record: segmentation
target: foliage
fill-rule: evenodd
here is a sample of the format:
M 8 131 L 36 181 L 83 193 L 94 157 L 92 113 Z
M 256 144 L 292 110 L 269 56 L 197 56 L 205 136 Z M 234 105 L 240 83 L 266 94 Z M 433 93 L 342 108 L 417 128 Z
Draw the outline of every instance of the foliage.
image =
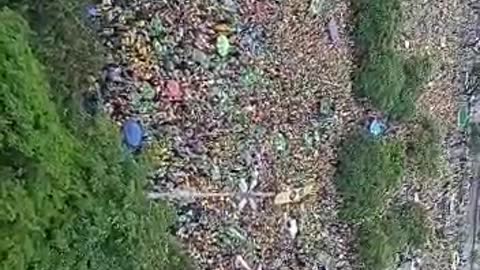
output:
M 41 67 L 28 45 L 28 28 L 25 21 L 10 10 L 0 12 L 0 73 L 3 79 L 0 83 L 0 147 L 1 155 L 0 170 L 2 177 L 0 184 L 0 269 L 184 269 L 184 259 L 177 252 L 166 232 L 171 214 L 164 207 L 147 202 L 142 193 L 145 170 L 142 160 L 126 156 L 119 145 L 120 140 L 114 126 L 101 119 L 91 119 L 87 122 L 75 122 L 79 133 L 74 133 L 62 123 L 55 104 L 48 97 L 49 85 Z
M 363 52 L 382 52 L 393 48 L 397 35 L 401 18 L 401 9 L 399 0 L 360 0 L 353 3 L 357 13 L 357 28 L 355 32 L 355 37 L 358 45 Z
M 405 153 L 403 143 L 384 140 L 378 140 L 365 137 L 361 135 L 357 135 L 346 142 L 339 156 L 340 163 L 336 181 L 337 188 L 344 200 L 344 204 L 340 212 L 340 216 L 347 221 L 355 223 L 380 215 L 383 211 L 386 200 L 390 194 L 398 185 L 404 172 L 404 161 Z
M 357 89 L 360 95 L 368 97 L 372 103 L 396 119 L 408 119 L 415 115 L 415 102 L 419 95 L 422 84 L 430 74 L 431 64 L 428 59 L 415 57 L 406 61 L 396 52 L 389 50 L 382 53 L 372 53 L 364 63 L 355 81 Z
M 405 144 L 397 141 L 374 139 L 357 134 L 347 141 L 340 152 L 339 159 L 340 163 L 336 179 L 337 190 L 343 199 L 343 204 L 340 209 L 339 216 L 344 220 L 354 225 L 358 225 L 358 250 L 365 268 L 371 270 L 383 270 L 392 265 L 396 254 L 411 246 L 420 246 L 424 240 L 423 215 L 419 208 L 412 205 L 394 203 L 394 192 L 399 188 L 405 168 Z
M 51 86 L 50 90 L 50 96 L 55 102 L 62 121 L 68 124 L 71 118 L 78 114 L 80 96 L 90 85 L 105 61 L 103 47 L 96 38 L 95 26 L 87 15 L 86 8 L 93 1 L 87 0 L 56 0 L 42 1 L 20 0 L 0 0 L 0 7 L 7 6 L 21 14 L 26 20 L 33 31 L 30 36 L 32 48 L 42 64 Z
M 394 206 L 383 216 L 362 224 L 359 231 L 359 253 L 365 269 L 377 270 L 389 269 L 394 263 L 396 254 L 405 252 L 409 248 L 420 248 L 426 239 L 426 232 L 422 210 L 416 205 L 409 203 Z
M 228 38 L 224 35 L 219 35 L 217 38 L 216 46 L 218 54 L 223 57 L 226 57 L 228 54 L 230 50 L 230 42 Z
M 373 104 L 385 111 L 390 112 L 393 110 L 411 110 L 414 104 L 409 103 L 403 104 L 400 100 L 406 79 L 405 75 L 402 71 L 402 58 L 396 53 L 392 51 L 388 51 L 384 53 L 372 54 L 369 55 L 367 60 L 359 74 L 356 82 L 361 95 L 369 98 Z M 398 107 L 402 105 L 402 109 Z
M 440 139 L 440 134 L 438 129 L 432 119 L 424 117 L 419 120 L 418 126 L 414 131 L 407 143 L 407 152 L 414 169 L 421 175 L 427 177 L 434 177 L 439 175 L 439 160 L 441 152 Z
M 470 116 L 469 109 L 467 105 L 461 105 L 459 109 L 457 115 L 457 125 L 460 129 L 464 130 L 469 126 L 470 122 Z
M 415 168 L 423 175 L 432 175 L 438 171 L 439 141 L 438 134 L 432 122 L 423 119 L 408 144 L 399 141 L 379 140 L 377 141 L 357 136 L 347 143 L 340 155 L 340 167 L 337 176 L 337 187 L 344 200 L 340 213 L 341 217 L 351 223 L 359 225 L 358 236 L 358 249 L 366 270 L 384 270 L 393 266 L 396 254 L 404 251 L 411 246 L 419 246 L 424 242 L 425 230 L 423 224 L 423 214 L 416 205 L 394 205 L 390 207 L 394 198 L 394 192 L 399 188 L 406 165 L 406 156 L 407 152 Z M 412 118 L 415 114 L 415 104 L 423 84 L 430 75 L 432 64 L 429 58 L 415 56 L 407 60 L 395 47 L 402 17 L 400 0 L 361 0 L 352 2 L 358 19 L 356 28 L 354 32 L 360 55 L 358 72 L 354 76 L 355 89 L 359 95 L 366 97 L 377 107 L 385 112 L 390 118 L 403 120 Z
M 400 11 L 400 0 L 375 0 L 373 1 L 359 1 L 355 3 L 358 15 L 358 23 L 355 33 L 358 46 L 362 55 L 359 70 L 355 77 L 356 89 L 361 96 L 368 97 L 374 105 L 386 112 L 394 118 L 405 119 L 412 117 L 415 113 L 415 101 L 418 97 L 423 83 L 430 75 L 432 66 L 428 57 L 414 57 L 406 60 L 395 48 L 395 42 L 397 38 L 397 31 L 400 27 L 401 12 Z
M 408 59 L 404 62 L 403 70 L 407 79 L 405 83 L 405 89 L 413 98 L 417 97 L 416 93 L 419 89 L 431 75 L 433 66 L 432 60 L 426 56 L 415 56 Z

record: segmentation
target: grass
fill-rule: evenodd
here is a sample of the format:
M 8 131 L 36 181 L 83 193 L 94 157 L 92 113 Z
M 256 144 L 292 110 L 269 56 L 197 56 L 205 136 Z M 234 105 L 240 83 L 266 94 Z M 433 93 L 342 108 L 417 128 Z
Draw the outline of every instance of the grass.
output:
M 6 6 L 19 13 L 24 17 L 32 31 L 29 34 L 29 40 L 33 51 L 42 64 L 51 86 L 49 95 L 54 101 L 62 121 L 67 124 L 71 123 L 71 119 L 79 115 L 79 100 L 92 83 L 105 63 L 105 52 L 102 45 L 96 38 L 96 31 L 88 25 L 92 22 L 86 16 L 86 7 L 94 1 L 88 0 L 52 0 L 46 1 L 34 0 L 0 0 L 0 8 Z
M 439 159 L 441 154 L 440 137 L 440 133 L 434 121 L 426 117 L 424 117 L 420 119 L 419 118 L 417 127 L 413 131 L 410 138 L 407 141 L 407 153 L 410 161 L 410 165 L 418 174 L 420 176 L 428 178 L 436 177 L 440 174 Z
M 337 188 L 344 200 L 343 206 L 339 214 L 342 219 L 352 223 L 357 224 L 376 217 L 383 214 L 387 200 L 399 185 L 404 172 L 405 153 L 403 144 L 397 142 L 372 139 L 359 134 L 343 144 L 344 146 L 339 156 L 340 164 L 338 171 L 336 182 Z
M 344 200 L 339 212 L 339 217 L 358 228 L 358 250 L 365 269 L 374 270 L 382 270 L 393 265 L 396 253 L 405 252 L 407 248 L 412 246 L 419 247 L 423 241 L 425 233 L 422 213 L 416 206 L 408 204 L 403 205 L 395 202 L 395 192 L 399 189 L 406 166 L 406 157 L 405 144 L 399 141 L 387 139 L 379 140 L 366 137 L 361 134 L 357 134 L 344 144 L 339 156 L 340 164 L 336 178 L 337 190 Z
M 420 248 L 426 240 L 427 233 L 425 228 L 422 210 L 416 204 L 402 204 L 393 206 L 385 215 L 365 223 L 360 226 L 359 233 L 359 253 L 362 260 L 364 269 L 374 270 L 375 269 L 381 270 L 388 269 L 395 263 L 396 255 L 403 253 L 410 248 Z
M 381 53 L 375 53 L 369 54 L 362 67 L 355 81 L 358 92 L 363 96 L 368 97 L 373 104 L 393 118 L 403 120 L 412 118 L 415 114 L 416 107 L 415 102 L 419 95 L 423 83 L 429 75 L 431 68 L 431 64 L 427 58 L 416 57 L 408 60 L 406 60 L 398 53 L 392 50 L 388 50 Z
M 357 20 L 357 28 L 355 34 L 357 45 L 361 51 L 368 53 L 375 51 L 386 51 L 392 48 L 397 38 L 397 33 L 401 20 L 401 9 L 399 0 L 359 0 L 352 3 L 354 10 L 356 10 Z
M 406 170 L 413 169 L 422 176 L 433 177 L 438 173 L 438 159 L 440 154 L 439 135 L 434 123 L 423 117 L 408 140 L 394 139 L 375 140 L 358 135 L 354 135 L 351 140 L 346 142 L 339 156 L 340 163 L 336 180 L 337 188 L 344 201 L 339 213 L 340 218 L 357 227 L 357 247 L 364 269 L 373 270 L 383 270 L 395 267 L 396 255 L 407 251 L 411 248 L 420 248 L 426 239 L 426 234 L 424 214 L 419 206 L 412 203 L 400 203 L 396 195 L 400 187 Z M 430 76 L 432 69 L 432 61 L 427 57 L 415 56 L 407 59 L 396 47 L 398 42 L 398 33 L 402 23 L 401 0 L 361 0 L 352 2 L 358 19 L 354 33 L 359 50 L 359 68 L 354 77 L 354 87 L 359 95 L 368 98 L 373 105 L 387 114 L 388 118 L 399 120 L 412 120 L 416 115 L 416 101 L 420 94 L 424 83 Z
M 0 269 L 177 269 L 186 269 L 186 259 L 178 252 L 167 231 L 172 216 L 166 207 L 148 202 L 143 195 L 146 166 L 140 157 L 135 159 L 122 150 L 116 128 L 102 118 L 71 119 L 78 128 L 74 131 L 65 124 L 65 115 L 59 114 L 57 103 L 51 100 L 52 86 L 45 75 L 45 69 L 40 63 L 29 45 L 31 33 L 25 21 L 17 14 L 9 10 L 3 10 L 0 14 L 0 112 L 0 171 L 2 178 L 0 185 Z
M 432 64 L 429 58 L 416 56 L 407 60 L 395 47 L 398 29 L 401 29 L 401 19 L 400 0 L 363 0 L 354 2 L 358 19 L 355 35 L 361 56 L 359 60 L 360 66 L 354 77 L 355 88 L 359 95 L 368 98 L 378 108 L 382 110 L 395 119 L 411 119 L 415 114 L 415 102 L 419 95 L 423 84 L 430 76 Z

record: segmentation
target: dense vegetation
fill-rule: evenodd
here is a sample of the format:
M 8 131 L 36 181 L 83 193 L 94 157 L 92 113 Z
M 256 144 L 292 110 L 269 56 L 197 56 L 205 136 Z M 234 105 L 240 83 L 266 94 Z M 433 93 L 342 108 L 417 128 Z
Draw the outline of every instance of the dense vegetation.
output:
M 358 245 L 359 253 L 365 268 L 371 270 L 386 269 L 394 264 L 395 254 L 405 252 L 408 247 L 420 247 L 426 234 L 421 211 L 416 205 L 397 202 L 394 194 L 400 187 L 402 178 L 405 174 L 406 162 L 406 151 L 404 143 L 387 139 L 383 140 L 368 138 L 358 133 L 350 140 L 345 143 L 339 158 L 341 162 L 337 173 L 337 187 L 344 200 L 342 207 L 339 213 L 341 218 L 358 227 Z
M 421 248 L 427 237 L 422 210 L 416 205 L 412 203 L 405 204 L 399 203 L 386 210 L 383 216 L 380 216 L 371 221 L 367 221 L 360 226 L 359 231 L 359 253 L 364 265 L 364 269 L 390 269 L 395 262 L 397 254 L 405 253 L 409 248 Z
M 422 210 L 416 205 L 399 201 L 395 194 L 400 187 L 407 170 L 417 171 L 417 176 L 432 177 L 438 172 L 439 140 L 439 133 L 431 119 L 421 118 L 416 125 L 409 124 L 416 127 L 407 138 L 393 139 L 373 139 L 357 134 L 346 142 L 339 156 L 340 162 L 337 177 L 337 187 L 344 200 L 339 217 L 358 227 L 358 250 L 365 269 L 380 270 L 394 266 L 396 254 L 406 252 L 409 248 L 422 246 L 426 236 Z M 354 75 L 354 86 L 360 96 L 367 97 L 370 102 L 392 119 L 410 120 L 416 115 L 415 104 L 423 84 L 430 76 L 432 65 L 428 58 L 420 57 L 407 58 L 396 49 L 397 41 L 397 33 L 400 28 L 402 19 L 401 5 L 399 0 L 362 0 L 353 2 L 357 17 L 357 26 L 355 30 L 355 36 L 359 52 L 359 69 Z
M 440 134 L 431 119 L 418 117 L 415 104 L 423 84 L 430 76 L 432 64 L 428 58 L 420 57 L 407 58 L 397 50 L 397 36 L 402 20 L 400 0 L 363 0 L 352 2 L 358 17 L 355 33 L 359 56 L 359 69 L 354 75 L 354 87 L 360 95 L 367 98 L 375 106 L 382 111 L 391 119 L 409 121 L 408 126 L 413 128 L 407 137 L 383 139 L 368 138 L 362 134 L 356 134 L 345 142 L 339 156 L 340 164 L 336 178 L 337 188 L 344 201 L 339 213 L 340 217 L 356 227 L 358 240 L 357 247 L 365 270 L 382 270 L 394 267 L 397 254 L 406 252 L 411 248 L 420 248 L 427 237 L 424 221 L 424 215 L 420 207 L 410 202 L 402 202 L 396 195 L 408 170 L 416 172 L 416 176 L 427 179 L 435 176 L 438 171 L 438 158 L 440 154 L 439 139 Z
M 441 154 L 441 148 L 439 143 L 440 139 L 440 131 L 436 124 L 436 122 L 431 119 L 424 117 L 418 119 L 416 126 L 412 131 L 412 133 L 407 140 L 407 155 L 409 158 L 409 165 L 417 174 L 417 176 L 426 178 L 437 177 L 439 174 L 439 158 Z
M 403 144 L 396 142 L 377 140 L 365 137 L 361 135 L 357 135 L 345 143 L 339 158 L 341 161 L 338 171 L 338 175 L 337 186 L 343 197 L 344 201 L 344 207 L 340 213 L 341 217 L 349 222 L 356 223 L 371 219 L 381 215 L 388 200 L 392 193 L 399 185 L 404 172 L 405 153 Z
M 35 55 L 43 65 L 46 74 L 49 74 L 48 79 L 51 86 L 49 90 L 50 98 L 54 101 L 62 121 L 70 127 L 76 127 L 72 123 L 71 119 L 79 116 L 79 103 L 80 97 L 93 83 L 98 72 L 105 62 L 103 45 L 96 39 L 95 26 L 87 14 L 86 8 L 93 1 L 87 0 L 56 0 L 42 1 L 20 0 L 0 0 L 0 8 L 6 6 L 22 15 L 28 23 L 31 30 L 29 34 L 30 44 Z
M 178 254 L 166 231 L 169 225 L 170 215 L 165 208 L 145 201 L 142 190 L 146 171 L 140 158 L 135 159 L 122 150 L 116 130 L 111 124 L 101 119 L 85 117 L 70 118 L 71 126 L 81 127 L 74 130 L 66 127 L 67 115 L 58 115 L 58 105 L 50 99 L 52 89 L 42 67 L 29 45 L 31 34 L 25 21 L 12 11 L 4 10 L 0 13 L 0 72 L 2 79 L 0 83 L 0 147 L 1 155 L 0 170 L 3 178 L 0 184 L 0 269 L 185 269 L 184 260 Z M 63 90 L 57 88 L 53 93 L 61 94 Z
M 358 23 L 355 34 L 360 54 L 360 67 L 355 77 L 355 87 L 360 95 L 366 97 L 377 107 L 393 118 L 400 119 L 408 119 L 415 115 L 415 101 L 419 96 L 422 85 L 430 75 L 432 65 L 430 59 L 423 57 L 415 57 L 407 59 L 395 49 L 396 33 L 400 30 L 401 14 L 399 0 L 362 0 L 355 3 L 358 14 Z

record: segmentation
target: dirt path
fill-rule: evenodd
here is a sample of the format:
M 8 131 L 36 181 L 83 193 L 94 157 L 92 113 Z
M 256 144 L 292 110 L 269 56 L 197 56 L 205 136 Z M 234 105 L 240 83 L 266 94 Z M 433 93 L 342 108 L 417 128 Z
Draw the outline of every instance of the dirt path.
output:
M 480 174 L 480 152 L 479 143 L 480 139 L 479 126 L 480 121 L 479 114 L 479 98 L 480 90 L 478 82 L 479 80 L 478 68 L 480 61 L 478 41 L 480 37 L 478 27 L 480 24 L 480 11 L 478 5 L 472 4 L 468 6 L 465 26 L 465 46 L 462 51 L 462 59 L 464 64 L 463 73 L 464 85 L 465 89 L 463 95 L 464 104 L 469 107 L 471 115 L 472 124 L 469 130 L 469 146 L 470 170 L 472 176 L 470 182 L 469 203 L 466 215 L 463 237 L 461 253 L 465 263 L 461 269 L 467 270 L 480 269 L 480 262 L 477 257 L 480 251 L 480 242 L 478 237 L 480 229 L 480 184 L 479 180 Z

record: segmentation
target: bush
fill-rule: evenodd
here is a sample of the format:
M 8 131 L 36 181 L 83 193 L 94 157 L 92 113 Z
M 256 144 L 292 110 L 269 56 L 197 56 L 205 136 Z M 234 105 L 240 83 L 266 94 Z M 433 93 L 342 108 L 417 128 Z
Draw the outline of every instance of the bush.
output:
M 387 211 L 385 216 L 377 218 L 374 220 L 362 224 L 359 230 L 359 253 L 365 269 L 377 270 L 389 269 L 395 262 L 395 255 L 403 253 L 410 248 L 420 248 L 426 240 L 427 233 L 425 228 L 422 210 L 417 205 L 411 204 L 395 205 Z
M 425 57 L 414 57 L 406 59 L 394 49 L 401 18 L 399 0 L 372 0 L 355 2 L 358 14 L 358 22 L 355 34 L 361 55 L 359 71 L 355 75 L 354 81 L 357 92 L 362 96 L 369 98 L 374 105 L 396 119 L 408 119 L 415 115 L 415 102 L 419 95 L 422 85 L 430 75 L 431 69 L 431 61 Z
M 376 54 L 371 53 L 359 74 L 356 82 L 359 93 L 363 96 L 368 97 L 371 102 L 376 106 L 386 112 L 393 113 L 396 117 L 398 112 L 411 113 L 415 108 L 415 104 L 411 102 L 405 102 L 401 99 L 403 94 L 405 82 L 407 79 L 403 71 L 403 60 L 401 56 L 391 50 Z
M 340 164 L 336 180 L 337 189 L 344 200 L 344 204 L 339 213 L 342 219 L 346 220 L 353 223 L 360 223 L 366 220 L 374 218 L 382 214 L 387 200 L 391 194 L 398 186 L 404 173 L 404 163 L 405 155 L 404 146 L 402 143 L 383 140 L 377 140 L 365 137 L 361 135 L 357 135 L 346 142 L 339 156 Z
M 394 193 L 400 187 L 405 168 L 405 148 L 403 143 L 386 140 L 377 140 L 356 135 L 345 144 L 339 155 L 340 164 L 336 178 L 337 191 L 344 200 L 339 212 L 340 218 L 358 227 L 358 250 L 365 269 L 374 270 L 382 270 L 393 266 L 395 255 L 400 252 L 405 252 L 408 247 L 420 247 L 426 235 L 423 223 L 423 214 L 419 208 L 412 204 L 404 204 L 396 203 Z
M 414 57 L 406 61 L 397 53 L 392 50 L 388 50 L 381 53 L 371 53 L 363 64 L 355 81 L 357 90 L 361 96 L 368 97 L 375 106 L 384 111 L 395 119 L 408 119 L 414 116 L 416 107 L 415 103 L 421 92 L 420 92 L 422 85 L 430 75 L 431 69 L 431 63 L 428 58 Z
M 401 19 L 401 9 L 399 0 L 361 0 L 357 1 L 353 1 L 353 6 L 357 14 L 357 28 L 355 34 L 356 41 L 360 49 L 365 52 L 372 52 L 376 51 L 381 52 L 393 48 L 397 35 L 398 29 Z
M 418 124 L 408 140 L 407 145 L 407 152 L 411 165 L 415 171 L 419 173 L 419 175 L 426 177 L 436 177 L 439 173 L 439 159 L 441 154 L 440 137 L 439 131 L 433 120 L 432 120 L 425 117 L 420 119 Z
M 92 83 L 92 79 L 97 76 L 105 61 L 104 57 L 105 53 L 102 45 L 97 39 L 95 30 L 88 26 L 89 21 L 86 15 L 86 5 L 96 1 L 86 0 L 50 0 L 46 1 L 16 0 L 0 0 L 0 7 L 8 6 L 23 16 L 33 31 L 29 36 L 34 53 L 41 62 L 51 86 L 49 90 L 49 97 L 55 101 L 61 120 L 68 124 L 71 118 L 78 115 L 78 105 L 79 96 L 88 89 Z
M 0 269 L 185 269 L 185 261 L 177 252 L 166 232 L 171 216 L 167 208 L 147 202 L 142 192 L 146 169 L 141 160 L 135 160 L 121 149 L 116 129 L 112 125 L 101 119 L 94 119 L 88 123 L 75 123 L 84 126 L 82 133 L 74 133 L 63 124 L 54 103 L 48 97 L 49 85 L 43 73 L 43 69 L 28 46 L 29 31 L 26 22 L 11 11 L 5 10 L 0 13 L 0 72 L 2 79 L 0 83 L 0 171 L 2 178 L 0 185 Z

